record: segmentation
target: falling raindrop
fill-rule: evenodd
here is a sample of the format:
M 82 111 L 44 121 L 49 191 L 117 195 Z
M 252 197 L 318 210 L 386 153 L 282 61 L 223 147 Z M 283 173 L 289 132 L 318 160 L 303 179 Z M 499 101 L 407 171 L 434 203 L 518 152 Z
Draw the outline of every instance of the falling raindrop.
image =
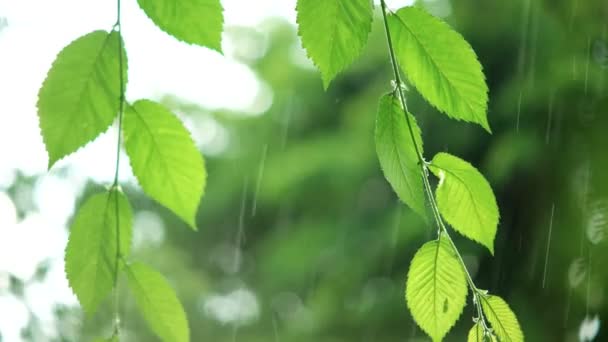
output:
M 521 25 L 521 32 L 519 53 L 518 62 L 518 74 L 522 75 L 525 64 L 526 53 L 528 33 L 528 29 L 530 22 L 530 6 L 531 0 L 525 0 L 523 4 L 522 16 Z
M 587 95 L 588 87 L 588 83 L 589 69 L 591 57 L 590 58 L 591 48 L 591 42 L 589 38 L 587 40 L 587 52 L 585 70 L 584 87 L 584 91 L 585 95 Z
M 281 148 L 284 149 L 286 145 L 289 133 L 289 127 L 291 122 L 291 118 L 292 112 L 295 106 L 295 97 L 292 93 L 288 97 L 286 108 L 284 109 L 284 113 L 281 125 Z
M 568 326 L 568 324 L 570 313 L 571 304 L 572 300 L 572 297 L 573 291 L 571 287 L 568 292 L 568 293 L 565 310 L 564 323 L 564 328 Z
M 516 124 L 516 132 L 519 132 L 520 120 L 521 111 L 522 95 L 522 93 L 524 92 L 520 91 L 518 99 L 517 111 Z
M 544 268 L 543 275 L 542 288 L 545 288 L 546 279 L 548 268 L 548 263 L 551 240 L 553 222 L 555 209 L 555 204 L 553 203 L 552 205 L 550 218 L 548 235 L 546 251 Z
M 581 323 L 579 330 L 578 336 L 580 342 L 593 341 L 599 332 L 600 326 L 600 320 L 597 314 L 592 318 L 587 315 Z
M 530 22 L 530 6 L 531 0 L 525 0 L 523 3 L 522 15 L 521 24 L 521 31 L 519 51 L 518 60 L 518 70 L 517 72 L 520 79 L 523 79 L 523 76 L 527 54 L 527 50 L 528 30 Z M 519 132 L 521 109 L 522 100 L 522 96 L 523 92 L 521 90 L 519 94 L 517 109 L 516 126 L 516 132 Z
M 540 25 L 539 25 L 541 9 L 541 5 L 536 2 L 535 1 L 533 11 L 534 9 L 534 13 L 532 16 L 531 25 L 532 33 L 531 38 L 530 61 L 529 63 L 530 67 L 529 71 L 531 76 L 529 77 L 530 83 L 530 88 L 534 88 L 535 79 L 536 71 L 536 62 L 537 46 Z
M 259 166 L 256 184 L 253 201 L 252 206 L 252 210 L 251 215 L 252 217 L 256 215 L 257 207 L 257 201 L 263 177 L 266 157 L 267 155 L 268 144 L 265 144 L 263 148 L 262 155 Z
M 275 342 L 279 342 L 280 340 L 280 338 L 278 330 L 278 325 L 276 317 L 276 316 L 273 312 L 272 319 L 273 330 L 274 340 Z
M 551 136 L 552 122 L 553 116 L 554 96 L 555 98 L 553 91 L 550 96 L 548 107 L 548 117 L 545 136 L 545 144 L 549 144 Z
M 239 215 L 238 228 L 236 237 L 234 253 L 235 253 L 233 260 L 235 264 L 233 269 L 237 269 L 239 268 L 237 263 L 240 263 L 242 257 L 241 254 L 241 249 L 242 245 L 245 241 L 244 226 L 244 218 L 246 209 L 246 205 L 248 184 L 248 178 L 245 178 L 242 190 L 241 199 L 240 211 Z

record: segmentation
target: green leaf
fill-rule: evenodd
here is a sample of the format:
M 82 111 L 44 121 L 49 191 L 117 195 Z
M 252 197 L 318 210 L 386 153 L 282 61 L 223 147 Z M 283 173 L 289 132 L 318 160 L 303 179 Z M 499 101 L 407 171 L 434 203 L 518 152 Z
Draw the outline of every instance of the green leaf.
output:
M 480 296 L 482 307 L 485 315 L 492 327 L 494 332 L 500 341 L 511 342 L 524 342 L 524 337 L 518 321 L 515 315 L 506 302 L 501 297 L 489 295 L 491 296 Z
M 437 202 L 440 212 L 447 222 L 463 235 L 486 246 L 494 254 L 494 243 L 499 217 L 499 213 L 495 197 L 489 183 L 477 169 L 467 162 L 459 158 L 446 153 L 438 153 L 431 162 L 430 169 L 439 179 L 439 184 L 436 191 Z
M 134 173 L 146 194 L 171 210 L 196 230 L 195 218 L 198 206 L 204 191 L 206 176 L 203 159 L 191 138 L 189 133 L 178 118 L 163 106 L 148 100 L 140 100 L 126 108 L 123 125 L 126 150 Z
M 221 53 L 221 39 L 223 28 L 223 9 L 219 0 L 138 0 L 139 5 L 150 19 L 162 30 L 179 40 L 183 41 L 190 44 L 194 44 L 210 48 L 215 50 Z
M 482 325 L 480 323 L 476 323 L 469 332 L 467 340 L 467 342 L 496 342 L 496 339 L 494 335 L 490 335 L 484 334 L 484 330 Z
M 394 93 L 383 96 L 380 100 L 376 123 L 375 133 L 376 151 L 385 176 L 400 199 L 417 213 L 426 219 L 425 202 L 421 170 L 418 157 L 410 133 L 403 108 L 398 96 Z M 423 147 L 420 129 L 412 115 L 408 113 L 416 143 L 421 153 Z
M 94 31 L 73 41 L 59 53 L 39 91 L 37 104 L 40 128 L 49 157 L 49 169 L 60 159 L 72 153 L 92 140 L 109 128 L 118 113 L 120 104 L 120 79 L 118 50 L 123 54 L 123 90 L 126 84 L 127 60 L 124 48 L 119 50 L 121 44 L 118 32 Z
M 490 133 L 490 128 L 486 117 L 488 96 L 488 90 L 482 68 L 475 53 L 471 47 L 460 34 L 453 30 L 445 23 L 417 7 L 406 7 L 389 16 L 388 22 L 399 63 L 409 79 L 425 99 L 441 111 L 453 118 L 479 124 Z
M 176 342 L 185 342 L 189 341 L 189 328 L 185 312 L 175 293 L 166 280 L 160 273 L 141 263 L 135 263 L 125 267 L 129 286 L 134 295 L 137 306 L 150 327 L 163 341 Z
M 441 341 L 457 320 L 464 308 L 467 294 L 467 285 L 464 272 L 446 236 L 443 232 L 438 239 L 425 244 L 418 250 L 413 259 L 408 273 L 406 287 L 406 298 L 408 306 L 416 323 L 435 341 Z
M 308 55 L 321 72 L 324 88 L 327 89 L 332 79 L 349 65 L 359 56 L 366 44 L 371 27 L 373 16 L 372 2 L 368 0 L 297 0 L 297 13 L 298 31 Z
M 119 340 L 118 336 L 114 336 L 110 338 L 99 338 L 94 341 L 96 342 L 119 342 Z
M 115 188 L 108 192 L 93 195 L 84 203 L 77 213 L 71 226 L 69 239 L 65 255 L 65 268 L 68 281 L 84 310 L 89 314 L 93 314 L 101 302 L 112 290 L 115 280 L 118 254 L 125 256 L 129 255 L 132 232 L 132 212 L 127 198 Z M 120 252 L 116 249 L 120 239 Z M 117 225 L 120 233 L 116 235 Z

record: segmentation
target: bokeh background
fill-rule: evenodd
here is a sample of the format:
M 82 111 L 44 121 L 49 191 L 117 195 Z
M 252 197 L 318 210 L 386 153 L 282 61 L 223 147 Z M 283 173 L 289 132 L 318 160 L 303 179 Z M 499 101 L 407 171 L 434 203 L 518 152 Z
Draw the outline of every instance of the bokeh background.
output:
M 192 341 L 429 341 L 413 322 L 404 302 L 405 275 L 414 252 L 435 233 L 399 202 L 381 173 L 372 138 L 378 97 L 390 89 L 391 72 L 379 11 L 366 49 L 361 58 L 324 93 L 319 76 L 302 50 L 295 28 L 295 0 L 225 0 L 224 55 L 177 42 L 154 26 L 132 0 L 123 0 L 123 29 L 129 61 L 128 101 L 144 97 L 161 101 L 185 121 L 206 160 L 208 184 L 198 215 L 199 232 L 193 232 L 167 210 L 144 196 L 125 162 L 119 176 L 135 211 L 133 258 L 156 267 L 171 281 L 188 312 Z M 480 246 L 452 233 L 477 284 L 505 298 L 517 314 L 528 341 L 606 341 L 608 258 L 605 238 L 608 228 L 608 3 L 604 0 L 430 0 L 417 2 L 448 22 L 470 42 L 482 62 L 490 89 L 489 120 L 494 132 L 491 136 L 475 125 L 449 120 L 428 105 L 413 90 L 408 93 L 409 104 L 423 131 L 427 159 L 445 150 L 469 160 L 483 172 L 495 190 L 501 214 L 494 258 Z M 109 302 L 93 317 L 85 317 L 69 289 L 63 271 L 63 253 L 72 216 L 84 199 L 112 183 L 116 127 L 47 172 L 47 159 L 38 128 L 35 103 L 37 91 L 56 54 L 73 39 L 95 29 L 111 29 L 116 13 L 113 1 L 39 0 L 0 0 L 0 341 L 86 341 L 111 334 L 112 318 Z M 123 341 L 156 341 L 136 310 L 126 287 L 121 287 Z M 446 341 L 464 341 L 474 314 L 470 302 Z M 393 10 L 412 1 L 387 1 Z

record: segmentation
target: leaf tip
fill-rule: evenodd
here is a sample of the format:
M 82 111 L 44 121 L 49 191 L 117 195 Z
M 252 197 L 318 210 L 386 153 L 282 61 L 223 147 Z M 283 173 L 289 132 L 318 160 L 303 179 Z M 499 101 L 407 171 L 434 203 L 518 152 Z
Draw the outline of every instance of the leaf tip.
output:
M 220 55 L 225 56 L 222 46 L 222 42 L 220 38 L 220 41 L 210 44 L 206 45 L 198 44 L 201 46 L 206 47 L 210 49 L 219 53 Z
M 494 254 L 494 243 L 492 242 L 489 244 L 485 246 L 488 248 L 488 249 L 491 255 L 494 256 L 495 252 Z
M 484 120 L 485 121 L 481 123 L 482 129 L 483 127 L 485 131 L 486 130 L 489 134 L 493 134 L 492 130 L 487 120 L 488 119 Z
M 57 159 L 52 157 L 49 155 L 47 167 L 47 171 L 50 171 L 51 169 L 57 161 Z
M 321 71 L 321 75 L 323 87 L 324 92 L 325 91 L 327 91 L 334 77 L 335 76 L 329 75 Z
M 194 231 L 198 231 L 198 226 L 197 228 L 196 220 L 194 219 L 187 221 L 188 226 Z

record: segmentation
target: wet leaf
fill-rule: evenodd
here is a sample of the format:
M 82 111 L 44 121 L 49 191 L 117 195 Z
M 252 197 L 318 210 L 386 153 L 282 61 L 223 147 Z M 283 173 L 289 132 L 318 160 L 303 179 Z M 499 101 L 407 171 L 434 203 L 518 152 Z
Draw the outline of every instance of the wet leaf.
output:
M 499 217 L 498 208 L 494 194 L 488 182 L 479 171 L 466 161 L 446 153 L 438 153 L 431 162 L 430 169 L 440 180 L 436 190 L 437 203 L 440 213 L 453 228 L 465 236 L 486 246 L 493 255 L 494 251 L 494 243 Z
M 192 227 L 196 229 L 195 219 L 199 203 L 204 191 L 206 180 L 206 176 L 203 158 L 194 143 L 189 133 L 178 118 L 162 105 L 148 100 L 140 100 L 127 107 L 124 118 L 124 133 L 126 150 L 134 173 L 145 193 L 172 211 Z
M 460 34 L 450 28 L 447 24 L 418 7 L 404 7 L 388 17 L 388 21 L 396 51 L 397 58 L 407 77 L 424 98 L 438 109 L 453 118 L 479 124 L 490 132 L 487 115 L 488 90 L 482 68 L 473 49 Z
M 478 322 L 473 326 L 469 332 L 467 340 L 467 342 L 497 342 L 497 340 L 495 336 L 484 331 L 482 324 Z
M 64 48 L 57 56 L 39 92 L 37 104 L 40 128 L 49 158 L 49 169 L 60 159 L 72 153 L 94 139 L 110 127 L 118 113 L 120 104 L 120 79 L 118 51 L 119 51 L 120 38 L 118 32 L 94 31 L 77 39 Z M 127 58 L 123 47 L 123 79 L 122 87 L 126 87 Z
M 425 200 L 421 169 L 419 165 L 419 161 L 413 141 L 408 128 L 404 111 L 398 97 L 394 92 L 383 96 L 380 101 L 376 122 L 375 139 L 377 154 L 384 174 L 401 201 L 406 204 L 422 217 L 426 219 Z M 421 133 L 414 117 L 408 113 L 416 143 L 419 149 L 423 148 Z
M 500 341 L 519 342 L 524 341 L 524 337 L 516 316 L 505 301 L 501 297 L 489 295 L 490 296 L 481 296 L 480 298 L 484 314 L 491 325 L 494 332 Z
M 69 284 L 87 314 L 93 314 L 101 302 L 112 290 L 115 278 L 118 252 L 117 243 L 120 239 L 120 254 L 124 256 L 129 255 L 132 232 L 132 212 L 127 199 L 117 188 L 107 192 L 93 195 L 86 201 L 78 211 L 71 226 L 69 239 L 65 254 L 65 269 Z M 117 226 L 117 217 L 120 234 L 118 238 L 116 234 Z
M 425 243 L 416 253 L 409 268 L 406 285 L 406 301 L 414 319 L 421 329 L 435 341 L 442 340 L 457 320 L 464 308 L 467 294 L 467 285 L 465 275 L 454 252 L 445 235 L 441 234 L 438 240 Z
M 213 49 L 219 52 L 222 50 L 221 41 L 224 20 L 223 15 L 223 10 L 220 0 L 138 0 L 139 5 L 150 19 L 161 29 L 177 39 L 191 44 L 195 44 Z
M 321 72 L 324 88 L 327 88 L 334 77 L 348 66 L 358 57 L 365 46 L 371 27 L 373 16 L 372 4 L 370 0 L 297 0 L 297 13 L 298 31 L 308 55 Z
M 138 308 L 150 327 L 163 341 L 170 342 L 185 342 L 189 341 L 189 329 L 186 315 L 182 306 L 174 291 L 166 280 L 160 273 L 141 263 L 135 263 L 125 267 L 129 286 L 133 294 Z

